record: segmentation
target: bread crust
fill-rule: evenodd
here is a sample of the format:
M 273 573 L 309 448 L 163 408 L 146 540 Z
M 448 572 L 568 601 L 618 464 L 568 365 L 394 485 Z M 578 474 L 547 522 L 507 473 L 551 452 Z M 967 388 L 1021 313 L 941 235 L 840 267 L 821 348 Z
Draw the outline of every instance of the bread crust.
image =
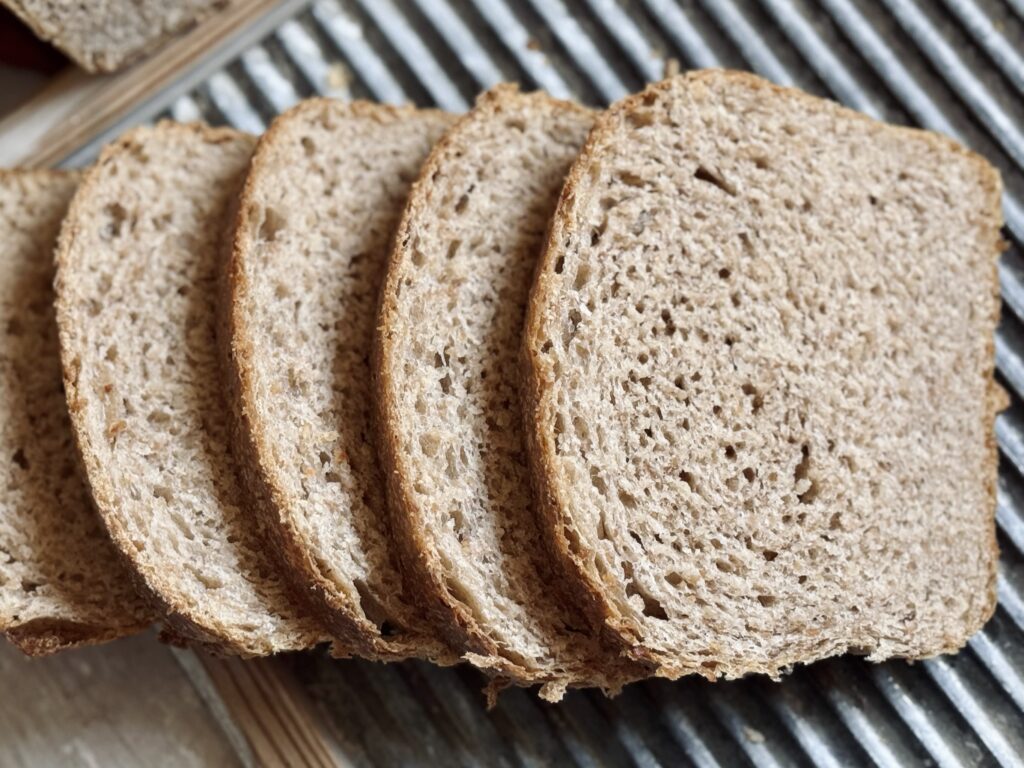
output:
M 751 672 L 774 675 L 806 660 L 797 656 L 779 658 L 775 664 L 720 665 L 713 673 L 645 646 L 641 630 L 631 618 L 623 615 L 608 597 L 599 572 L 588 566 L 571 513 L 572 502 L 556 481 L 554 436 L 542 432 L 542 425 L 553 406 L 549 399 L 551 375 L 540 356 L 542 313 L 554 290 L 552 276 L 560 248 L 572 226 L 571 216 L 577 195 L 583 193 L 591 166 L 598 160 L 598 148 L 615 129 L 617 118 L 655 99 L 680 80 L 697 85 L 722 81 L 821 106 L 825 101 L 798 90 L 779 86 L 746 72 L 712 69 L 687 73 L 649 85 L 645 90 L 620 100 L 601 115 L 567 177 L 534 278 L 527 313 L 520 356 L 523 379 L 522 396 L 530 466 L 553 553 L 567 575 L 567 583 L 595 621 L 607 628 L 609 639 L 619 645 L 629 657 L 656 665 L 656 675 L 672 679 L 696 672 L 711 679 L 740 677 Z M 992 329 L 998 324 L 1000 291 L 996 258 L 1006 246 L 1000 235 L 1002 182 L 998 173 L 984 158 L 947 137 L 919 129 L 885 125 L 843 106 L 830 106 L 845 119 L 869 123 L 881 129 L 920 138 L 945 151 L 960 154 L 976 166 L 988 192 L 988 229 L 992 232 L 990 277 L 995 309 L 990 321 Z M 956 651 L 995 611 L 998 550 L 994 513 L 989 520 L 990 583 L 980 617 L 967 633 L 910 658 L 925 658 Z M 991 509 L 995 511 L 998 462 L 998 448 L 994 431 L 990 428 L 986 448 L 988 458 L 985 481 Z M 988 423 L 992 425 L 998 412 L 1008 406 L 1008 396 L 994 378 L 989 378 Z M 988 339 L 989 356 L 994 371 L 994 338 Z
M 156 606 L 165 623 L 162 639 L 175 645 L 188 644 L 217 654 L 247 657 L 265 656 L 280 651 L 268 642 L 251 642 L 233 635 L 229 627 L 200 620 L 190 606 L 173 602 L 166 597 L 162 574 L 136 560 L 132 554 L 134 549 L 129 536 L 115 511 L 118 494 L 100 470 L 100 458 L 90 450 L 85 423 L 85 401 L 79 391 L 78 371 L 69 355 L 69 346 L 64 340 L 65 329 L 74 326 L 75 318 L 72 309 L 64 300 L 61 287 L 71 267 L 71 248 L 79 232 L 83 208 L 88 205 L 94 188 L 101 180 L 99 169 L 123 152 L 130 151 L 139 133 L 151 130 L 191 134 L 210 144 L 234 142 L 247 135 L 229 128 L 214 128 L 201 124 L 181 124 L 163 121 L 153 129 L 136 129 L 128 132 L 104 148 L 92 172 L 87 173 L 73 199 L 62 227 L 56 251 L 57 268 L 57 317 L 62 339 L 61 350 L 65 389 L 76 450 L 84 470 L 83 477 L 105 528 L 128 566 L 136 588 Z M 308 637 L 309 648 L 322 641 L 323 637 Z
M 218 309 L 219 344 L 234 407 L 232 436 L 247 487 L 251 491 L 256 509 L 276 535 L 271 538 L 286 573 L 318 617 L 337 639 L 333 652 L 339 656 L 357 655 L 376 660 L 399 660 L 412 657 L 426 658 L 443 665 L 455 664 L 459 658 L 444 641 L 416 632 L 392 638 L 386 637 L 341 594 L 322 570 L 295 523 L 288 494 L 275 480 L 277 476 L 273 461 L 265 448 L 273 444 L 273 436 L 257 414 L 253 341 L 242 299 L 250 290 L 243 264 L 252 245 L 251 222 L 259 216 L 254 200 L 261 170 L 269 162 L 287 122 L 328 109 L 337 111 L 337 119 L 353 118 L 387 122 L 409 118 L 416 114 L 443 115 L 439 110 L 420 111 L 408 106 L 392 106 L 360 101 L 343 104 L 323 97 L 306 100 L 277 118 L 258 143 L 239 198 L 228 246 L 221 288 L 223 296 Z M 407 589 L 418 597 L 416 581 L 406 576 L 402 579 Z
M 449 587 L 444 566 L 422 523 L 422 517 L 411 487 L 413 472 L 398 440 L 398 405 L 394 395 L 402 386 L 402 374 L 393 367 L 394 347 L 391 330 L 399 314 L 397 292 L 407 263 L 411 257 L 410 243 L 414 224 L 422 215 L 432 190 L 433 178 L 444 166 L 447 156 L 458 149 L 462 126 L 475 119 L 480 110 L 518 109 L 523 97 L 515 85 L 502 83 L 481 95 L 473 112 L 461 118 L 437 144 L 425 163 L 411 191 L 408 204 L 396 231 L 381 292 L 372 364 L 377 397 L 374 402 L 378 433 L 381 437 L 381 457 L 385 469 L 389 506 L 393 515 L 395 535 L 406 567 L 438 621 L 446 625 L 453 642 L 466 650 L 466 658 L 495 678 L 499 686 L 504 684 L 525 685 L 542 684 L 541 697 L 558 700 L 567 686 L 592 685 L 601 677 L 594 671 L 576 670 L 573 674 L 555 675 L 548 671 L 526 666 L 510 658 Z M 535 97 L 531 104 L 553 112 L 592 113 L 579 105 L 551 98 L 540 100 Z M 648 667 L 625 665 L 631 669 L 621 682 L 646 676 Z M 564 592 L 558 583 L 550 587 L 572 603 L 573 596 Z

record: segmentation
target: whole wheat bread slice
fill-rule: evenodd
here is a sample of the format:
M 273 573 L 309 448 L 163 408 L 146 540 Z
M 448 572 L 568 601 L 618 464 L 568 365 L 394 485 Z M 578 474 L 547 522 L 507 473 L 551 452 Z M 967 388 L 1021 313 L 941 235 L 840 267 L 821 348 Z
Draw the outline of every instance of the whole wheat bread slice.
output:
M 72 2 L 68 0 L 0 0 L 7 7 L 27 24 L 42 39 L 54 45 L 84 69 L 91 72 L 112 72 L 151 52 L 169 37 L 214 11 L 227 5 L 230 0 L 106 0 L 102 2 Z
M 517 356 L 532 269 L 565 174 L 594 120 L 589 110 L 539 94 L 520 94 L 514 86 L 492 88 L 444 137 L 425 164 L 398 229 L 381 298 L 377 358 L 377 392 L 390 498 L 397 516 L 396 531 L 409 567 L 474 664 L 519 684 L 543 683 L 542 696 L 557 700 L 568 684 L 598 685 L 613 689 L 640 673 L 603 647 L 579 607 L 564 599 L 549 568 L 532 501 L 522 435 L 517 387 Z
M 849 651 L 881 658 L 928 656 L 957 649 L 994 611 L 996 581 L 994 416 L 1006 397 L 993 381 L 993 332 L 1000 309 L 995 260 L 1000 250 L 1000 179 L 986 161 L 938 135 L 884 125 L 825 101 L 739 73 L 707 71 L 667 80 L 615 105 L 599 121 L 565 185 L 531 297 L 524 344 L 528 430 L 534 473 L 543 490 L 548 531 L 573 582 L 631 655 L 658 663 L 660 675 L 778 673 L 793 665 Z
M 62 385 L 59 349 L 53 305 L 53 253 L 60 224 L 78 182 L 78 174 L 53 171 L 0 171 L 0 322 L 4 328 L 0 340 L 0 452 L 8 459 L 0 497 L 0 630 L 25 653 L 38 656 L 74 646 L 102 642 L 137 632 L 153 621 L 154 612 L 134 588 L 125 568 L 93 509 L 78 470 Z
M 61 232 L 58 254 L 57 312 L 68 405 L 91 492 L 110 534 L 141 579 L 166 610 L 171 636 L 183 637 L 225 652 L 256 655 L 309 647 L 321 638 L 320 628 L 301 611 L 270 558 L 258 521 L 245 504 L 236 464 L 229 448 L 228 413 L 215 333 L 215 310 L 225 216 L 249 161 L 254 139 L 230 130 L 164 123 L 131 131 L 105 149 L 75 195 Z
M 228 361 L 236 393 L 239 453 L 261 499 L 260 505 L 297 583 L 313 585 L 321 616 L 346 648 L 372 658 L 426 657 L 451 663 L 456 658 L 428 622 L 411 586 L 403 583 L 392 542 L 381 473 L 374 446 L 370 413 L 371 385 L 369 363 L 377 298 L 391 236 L 418 168 L 452 118 L 442 112 L 312 99 L 279 116 L 258 144 L 241 199 L 227 279 L 231 294 L 224 302 Z

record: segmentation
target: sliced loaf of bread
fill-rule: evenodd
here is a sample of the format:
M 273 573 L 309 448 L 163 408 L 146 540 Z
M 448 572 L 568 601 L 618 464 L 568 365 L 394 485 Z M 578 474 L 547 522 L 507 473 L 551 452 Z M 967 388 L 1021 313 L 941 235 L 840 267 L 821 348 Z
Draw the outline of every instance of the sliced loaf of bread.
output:
M 403 582 L 392 542 L 384 491 L 371 428 L 371 376 L 369 366 L 377 298 L 392 233 L 419 167 L 452 118 L 442 112 L 313 98 L 277 118 L 257 147 L 239 206 L 226 282 L 231 292 L 223 303 L 227 360 L 236 392 L 239 456 L 296 583 L 313 586 L 322 617 L 346 648 L 372 658 L 425 657 L 448 662 L 457 659 L 430 625 L 410 586 Z
M 103 3 L 44 0 L 0 0 L 42 39 L 54 45 L 85 70 L 92 72 L 112 72 L 150 52 L 167 38 L 212 12 L 227 5 L 230 0 L 107 0 Z
M 739 73 L 707 71 L 667 80 L 613 106 L 599 121 L 567 179 L 531 296 L 524 343 L 526 410 L 534 475 L 542 487 L 547 531 L 576 588 L 633 657 L 654 661 L 663 676 L 777 674 L 792 665 L 850 651 L 880 659 L 929 656 L 958 649 L 994 610 L 996 576 L 994 415 L 1006 398 L 993 379 L 993 334 L 1000 308 L 995 262 L 1000 249 L 1000 178 L 983 159 L 938 135 L 880 124 L 834 104 Z
M 274 566 L 257 520 L 244 503 L 238 471 L 229 446 L 227 407 L 215 333 L 215 312 L 225 216 L 249 162 L 255 140 L 231 130 L 164 123 L 154 128 L 137 128 L 107 147 L 81 184 L 62 227 L 58 251 L 57 312 L 68 406 L 91 492 L 113 540 L 166 611 L 170 633 L 225 652 L 256 655 L 309 647 L 321 638 L 320 628 L 304 615 Z
M 77 645 L 102 642 L 136 632 L 152 622 L 155 613 L 133 587 L 132 581 L 92 507 L 78 469 L 63 391 L 59 349 L 53 305 L 54 249 L 60 224 L 78 182 L 78 174 L 49 171 L 0 171 L 0 364 L 0 450 L 7 460 L 0 497 L 0 630 L 27 655 L 42 655 Z
M 480 96 L 475 107 L 446 134 L 424 166 L 398 230 L 382 295 L 376 358 L 378 402 L 390 498 L 397 516 L 396 534 L 418 582 L 477 666 L 519 684 L 543 683 L 542 696 L 556 700 L 568 684 L 588 684 L 613 689 L 640 672 L 604 649 L 580 608 L 564 598 L 548 565 L 542 535 L 535 519 L 523 441 L 517 385 L 517 355 L 532 272 L 563 178 L 592 124 L 592 112 L 541 94 L 520 94 L 513 86 L 500 86 Z

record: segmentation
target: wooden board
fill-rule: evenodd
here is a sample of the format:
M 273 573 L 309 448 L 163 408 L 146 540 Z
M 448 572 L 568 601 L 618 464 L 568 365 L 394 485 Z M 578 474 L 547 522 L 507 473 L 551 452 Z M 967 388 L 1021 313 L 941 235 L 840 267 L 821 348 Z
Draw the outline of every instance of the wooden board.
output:
M 153 632 L 101 646 L 73 651 L 42 659 L 29 659 L 8 644 L 0 640 L 0 765 L 10 768 L 49 766 L 141 766 L 168 765 L 190 767 L 241 765 L 236 752 L 173 657 L 170 650 L 156 642 Z

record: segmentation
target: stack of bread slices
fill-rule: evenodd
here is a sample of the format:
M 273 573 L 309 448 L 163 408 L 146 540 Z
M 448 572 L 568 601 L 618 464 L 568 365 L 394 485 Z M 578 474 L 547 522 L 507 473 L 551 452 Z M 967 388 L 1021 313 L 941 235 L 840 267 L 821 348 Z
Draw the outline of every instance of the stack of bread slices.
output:
M 837 653 L 916 658 L 958 650 L 995 610 L 995 415 L 1006 397 L 993 380 L 993 334 L 999 313 L 1000 179 L 987 162 L 944 137 L 876 122 L 823 100 L 740 73 L 708 70 L 669 78 L 600 112 L 503 84 L 483 94 L 467 114 L 313 99 L 281 115 L 260 139 L 227 129 L 164 123 L 127 132 L 81 174 L 11 170 L 0 175 L 2 447 L 8 459 L 0 517 L 0 629 L 30 655 L 116 638 L 158 621 L 166 640 L 219 653 L 258 656 L 330 644 L 334 655 L 474 664 L 501 686 L 534 684 L 551 701 L 573 685 L 614 690 L 643 677 L 772 675 Z

